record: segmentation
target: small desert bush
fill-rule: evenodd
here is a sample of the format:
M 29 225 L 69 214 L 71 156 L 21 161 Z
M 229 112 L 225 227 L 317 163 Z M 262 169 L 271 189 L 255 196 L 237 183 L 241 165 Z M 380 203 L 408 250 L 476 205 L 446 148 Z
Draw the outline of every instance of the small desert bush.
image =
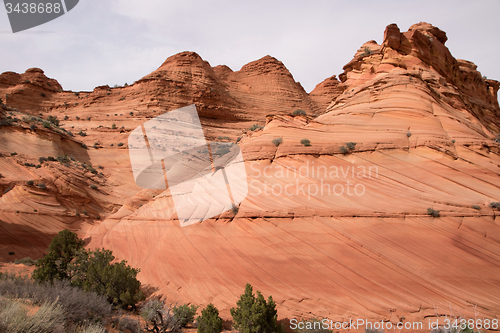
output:
M 223 323 L 222 319 L 220 318 L 218 309 L 211 303 L 206 306 L 206 308 L 202 310 L 201 315 L 197 318 L 198 328 L 198 333 L 219 333 L 222 331 Z
M 171 333 L 181 332 L 181 320 L 174 315 L 173 306 L 172 304 L 168 304 L 164 299 L 158 298 L 154 298 L 146 301 L 142 307 L 140 315 L 146 322 L 146 327 L 145 327 L 148 332 L 173 332 Z
M 481 210 L 481 207 L 478 205 L 472 205 L 472 208 L 476 210 Z
M 347 149 L 350 150 L 354 150 L 356 145 L 356 143 L 354 142 L 347 142 L 346 145 Z
M 306 112 L 304 110 L 300 109 L 297 109 L 293 111 L 292 115 L 295 116 L 306 115 Z
M 407 137 L 411 137 L 412 135 L 413 134 L 409 131 L 406 133 Z
M 271 296 L 269 296 L 267 302 L 262 294 L 258 290 L 254 296 L 253 288 L 250 284 L 246 284 L 244 293 L 243 293 L 237 303 L 236 307 L 230 309 L 230 312 L 233 319 L 233 325 L 235 329 L 242 333 L 264 332 L 271 333 L 284 333 L 284 326 L 277 323 L 277 315 L 276 304 Z
M 48 188 L 46 186 L 45 183 L 40 183 L 36 186 L 39 188 L 44 190 Z
M 138 320 L 128 317 L 120 317 L 118 324 L 119 328 L 122 330 L 127 330 L 132 333 L 137 333 L 141 332 L 140 322 Z
M 111 305 L 107 302 L 106 298 L 93 292 L 86 292 L 78 288 L 71 285 L 69 281 L 64 281 L 54 280 L 52 283 L 48 282 L 36 282 L 29 278 L 3 274 L 0 278 L 0 294 L 14 299 L 22 299 L 31 301 L 35 305 L 40 305 L 46 302 L 57 303 L 64 310 L 66 319 L 74 323 L 82 323 L 100 316 L 105 317 L 111 315 Z
M 173 313 L 176 318 L 181 322 L 179 323 L 181 327 L 185 327 L 190 324 L 194 323 L 194 318 L 196 314 L 198 307 L 194 305 L 189 305 L 185 304 L 181 306 L 175 306 L 173 309 Z
M 97 190 L 98 189 L 97 185 L 92 184 L 91 186 L 90 184 L 90 188 L 94 190 Z
M 124 144 L 121 142 L 120 141 L 117 145 L 118 147 L 122 147 Z
M 436 210 L 435 210 L 432 208 L 428 208 L 427 210 L 427 214 L 433 217 L 440 217 L 440 211 Z
M 344 155 L 348 153 L 350 151 L 346 148 L 348 147 L 342 146 L 340 146 L 339 149 L 340 153 L 344 154 Z
M 257 124 L 252 125 L 249 129 L 249 130 L 254 131 L 255 131 L 262 128 L 263 127 L 261 127 Z
M 44 302 L 36 312 L 32 313 L 28 307 L 28 306 L 19 301 L 3 299 L 0 304 L 0 332 L 25 333 L 35 333 L 58 332 L 63 332 L 64 322 L 64 312 L 61 306 L 55 302 Z
M 365 56 L 367 56 L 373 54 L 373 52 L 369 47 L 365 47 L 364 50 L 364 52 L 360 55 L 364 57 Z
M 13 262 L 16 264 L 23 264 L 27 266 L 31 266 L 35 264 L 35 260 L 34 260 L 30 257 L 24 257 L 26 258 L 17 259 Z
M 500 202 L 491 202 L 489 205 L 490 208 L 495 209 L 500 209 Z
M 280 137 L 273 139 L 272 142 L 277 148 L 283 141 L 284 140 Z
M 304 146 L 307 146 L 305 147 L 311 146 L 310 140 L 308 139 L 303 139 L 299 142 Z

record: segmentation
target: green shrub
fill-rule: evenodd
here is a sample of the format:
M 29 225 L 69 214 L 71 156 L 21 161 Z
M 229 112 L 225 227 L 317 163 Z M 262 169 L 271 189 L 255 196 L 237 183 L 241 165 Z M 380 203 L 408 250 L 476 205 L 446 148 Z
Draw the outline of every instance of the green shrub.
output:
M 491 202 L 489 205 L 490 208 L 495 209 L 500 209 L 500 202 Z
M 292 115 L 295 116 L 306 115 L 306 112 L 304 110 L 300 109 L 297 109 L 293 111 Z
M 206 306 L 206 308 L 202 310 L 201 315 L 197 319 L 198 324 L 198 328 L 197 333 L 221 333 L 223 325 L 223 321 L 219 315 L 219 310 L 211 303 Z
M 9 154 L 12 156 L 14 156 L 18 155 L 17 152 L 13 152 Z
M 406 133 L 407 137 L 411 137 L 412 135 L 413 134 L 409 131 Z
M 29 180 L 28 182 L 27 180 L 27 185 L 33 186 L 34 185 L 34 181 L 33 180 Z
M 78 134 L 81 136 L 85 137 L 86 135 L 86 133 L 81 130 Z
M 249 130 L 253 131 L 261 129 L 263 127 L 261 127 L 257 124 L 252 125 L 249 129 Z
M 351 151 L 355 149 L 356 143 L 354 142 L 347 142 L 346 145 L 347 149 Z
M 241 295 L 240 299 L 237 303 L 237 307 L 230 309 L 235 329 L 242 333 L 259 333 L 263 332 L 267 333 L 278 332 L 284 332 L 283 326 L 277 324 L 277 314 L 276 305 L 271 295 L 269 297 L 267 303 L 260 291 L 256 291 L 257 297 L 254 296 L 252 286 L 248 283 L 245 287 L 245 292 Z
M 481 207 L 478 205 L 472 205 L 472 208 L 476 210 L 481 210 Z
M 185 304 L 181 306 L 175 306 L 173 309 L 173 313 L 175 317 L 179 320 L 179 324 L 181 327 L 185 327 L 189 324 L 192 324 L 194 321 L 194 317 L 196 314 L 198 307 L 194 305 L 189 306 Z
M 115 123 L 113 123 L 111 128 L 114 129 L 118 128 L 117 127 Z
M 440 211 L 436 210 L 435 210 L 432 208 L 428 208 L 427 210 L 427 214 L 432 216 L 433 217 L 440 217 Z
M 283 141 L 284 140 L 280 137 L 273 139 L 272 142 L 277 148 Z
M 13 262 L 16 264 L 22 264 L 27 266 L 31 266 L 35 264 L 35 260 L 29 257 L 24 257 L 26 258 L 17 259 Z
M 51 128 L 51 126 L 50 122 L 46 121 L 43 122 L 43 127 L 46 128 Z
M 57 157 L 57 161 L 61 163 L 62 164 L 67 164 L 71 162 L 70 158 L 68 157 L 70 156 L 65 155 L 61 155 Z
M 54 126 L 58 127 L 59 125 L 59 121 L 56 116 L 49 115 L 47 119 L 47 121 L 54 125 Z
M 54 279 L 58 280 L 69 279 L 70 275 L 68 266 L 74 258 L 79 250 L 83 248 L 84 242 L 73 232 L 66 229 L 60 231 L 57 236 L 53 238 L 49 246 L 49 254 L 38 260 L 36 267 L 32 274 L 32 278 L 37 281 L 53 281 Z
M 121 142 L 120 142 L 116 145 L 119 147 L 123 146 L 124 144 Z
M 46 185 L 44 184 L 46 183 L 40 183 L 36 186 L 39 188 L 43 190 L 47 189 Z
M 33 131 L 38 128 L 37 127 L 35 124 L 31 124 L 30 127 L 31 130 Z
M 364 51 L 361 55 L 362 57 L 367 56 L 373 54 L 373 52 L 369 47 L 365 47 L 364 50 Z
M 115 258 L 110 250 L 100 249 L 92 250 L 80 249 L 77 254 L 74 261 L 70 265 L 68 269 L 72 278 L 72 283 L 86 291 L 92 291 L 107 298 L 109 302 L 115 305 L 125 307 L 130 306 L 134 307 L 136 303 L 145 297 L 140 289 L 141 284 L 136 277 L 140 270 L 133 268 L 126 264 L 126 261 L 110 264 Z
M 305 147 L 311 146 L 310 140 L 308 139 L 303 139 L 299 142 L 304 146 L 307 146 Z
M 92 184 L 91 186 L 90 184 L 90 188 L 94 190 L 97 190 L 98 189 L 97 185 Z

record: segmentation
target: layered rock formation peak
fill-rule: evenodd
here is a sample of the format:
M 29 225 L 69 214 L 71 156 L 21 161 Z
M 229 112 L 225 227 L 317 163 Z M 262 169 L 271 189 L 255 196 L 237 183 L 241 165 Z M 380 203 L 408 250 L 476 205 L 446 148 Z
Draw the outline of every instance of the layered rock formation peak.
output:
M 3 100 L 0 134 L 0 191 L 0 260 L 29 255 L 39 257 L 54 234 L 65 226 L 77 231 L 93 247 L 108 247 L 118 257 L 141 269 L 140 279 L 172 300 L 203 305 L 214 302 L 226 320 L 246 282 L 276 300 L 280 318 L 321 316 L 332 320 L 419 321 L 442 318 L 454 308 L 465 317 L 498 318 L 500 294 L 497 290 L 500 262 L 500 233 L 498 212 L 491 203 L 500 201 L 500 144 L 495 140 L 500 130 L 500 110 L 497 99 L 498 81 L 484 78 L 471 61 L 456 60 L 446 46 L 447 33 L 427 23 L 417 23 L 402 33 L 394 23 L 386 28 L 381 45 L 372 39 L 361 46 L 339 76 L 328 73 L 309 95 L 280 61 L 268 55 L 235 71 L 223 65 L 213 67 L 194 52 L 184 52 L 168 58 L 157 70 L 126 87 L 101 86 L 90 92 L 61 91 L 56 81 L 45 77 L 40 70 L 28 70 L 25 74 L 6 73 L 0 74 L 0 95 Z M 207 140 L 237 142 L 243 153 L 250 192 L 238 209 L 181 229 L 169 191 L 141 189 L 134 183 L 126 143 L 129 132 L 155 116 L 194 103 L 197 107 Z M 57 116 L 61 124 L 42 125 L 48 115 Z M 61 156 L 61 161 L 39 161 L 40 155 Z M 305 110 L 308 115 L 292 114 L 295 109 Z

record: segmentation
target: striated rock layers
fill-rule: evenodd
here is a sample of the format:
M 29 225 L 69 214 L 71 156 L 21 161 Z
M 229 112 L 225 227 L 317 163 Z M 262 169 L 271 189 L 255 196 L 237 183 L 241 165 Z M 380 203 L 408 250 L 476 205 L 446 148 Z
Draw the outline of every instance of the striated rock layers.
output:
M 455 59 L 446 47 L 446 33 L 428 23 L 418 23 L 402 34 L 394 23 L 386 28 L 382 45 L 370 40 L 362 46 L 337 78 L 332 75 L 307 95 L 281 62 L 269 56 L 246 65 L 237 73 L 225 66 L 212 67 L 195 53 L 185 52 L 169 58 L 157 70 L 129 86 L 119 88 L 99 87 L 90 93 L 49 90 L 39 69 L 36 84 L 10 72 L 0 75 L 0 96 L 9 94 L 3 116 L 19 113 L 68 116 L 61 126 L 74 132 L 73 137 L 55 129 L 32 130 L 22 121 L 0 128 L 2 175 L 0 185 L 12 189 L 0 198 L 1 258 L 8 261 L 7 250 L 38 255 L 48 241 L 36 232 L 50 234 L 67 225 L 87 239 L 90 247 L 105 247 L 141 270 L 140 279 L 174 301 L 216 305 L 226 320 L 246 282 L 277 301 L 280 318 L 325 317 L 335 321 L 354 319 L 397 322 L 424 321 L 460 313 L 464 318 L 499 318 L 500 237 L 499 214 L 489 203 L 500 201 L 500 144 L 494 141 L 500 130 L 500 110 L 497 99 L 498 81 L 485 79 L 471 62 Z M 245 162 L 250 193 L 237 210 L 181 229 L 169 191 L 140 189 L 134 184 L 126 147 L 128 133 L 144 121 L 170 109 L 196 102 L 208 139 L 234 141 L 238 136 Z M 54 155 L 75 155 L 75 162 L 48 161 L 34 169 L 23 165 L 40 151 L 33 146 L 51 148 Z M 48 191 L 23 184 L 28 178 L 47 182 Z M 308 115 L 291 116 L 296 107 L 307 111 Z M 257 123 L 265 128 L 249 132 L 249 125 Z M 440 211 L 433 218 L 427 210 Z M 90 148 L 79 147 L 80 140 Z

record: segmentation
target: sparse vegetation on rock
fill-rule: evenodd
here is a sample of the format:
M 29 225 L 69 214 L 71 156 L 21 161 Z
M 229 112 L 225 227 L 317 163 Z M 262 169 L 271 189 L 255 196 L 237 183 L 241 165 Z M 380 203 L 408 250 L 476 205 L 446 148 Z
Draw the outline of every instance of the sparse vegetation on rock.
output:
M 309 139 L 302 139 L 300 142 L 302 145 L 306 147 L 311 146 L 311 143 Z
M 253 125 L 249 128 L 249 130 L 254 131 L 261 129 L 263 128 L 257 124 L 255 124 Z
M 284 140 L 280 137 L 273 139 L 272 142 L 277 148 L 283 141 Z
M 293 111 L 292 115 L 295 116 L 307 115 L 307 113 L 303 110 L 301 109 L 297 109 Z
M 427 210 L 427 214 L 433 217 L 440 217 L 440 211 L 436 210 L 435 210 L 432 208 L 428 208 Z
M 500 202 L 490 202 L 489 207 L 493 209 L 500 209 Z

